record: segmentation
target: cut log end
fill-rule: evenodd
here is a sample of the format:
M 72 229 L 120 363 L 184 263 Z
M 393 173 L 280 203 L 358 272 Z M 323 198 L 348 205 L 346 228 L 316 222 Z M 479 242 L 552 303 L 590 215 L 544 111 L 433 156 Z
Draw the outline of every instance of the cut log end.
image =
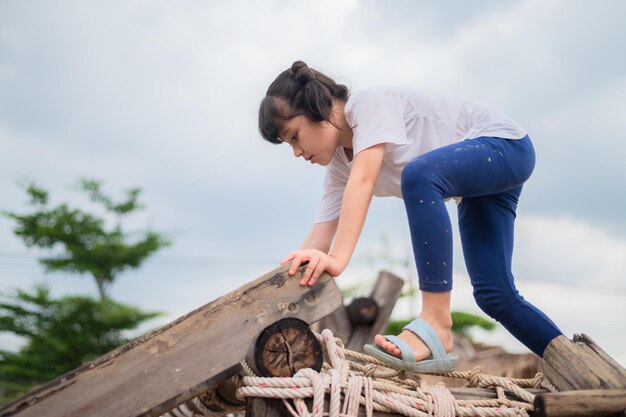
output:
M 322 366 L 323 356 L 321 345 L 305 321 L 293 318 L 287 318 L 279 321 L 266 328 L 260 335 L 255 344 L 252 360 L 260 374 L 267 377 L 289 377 L 294 375 L 299 369 L 310 368 L 320 371 Z
M 378 317 L 379 313 L 379 307 L 375 300 L 369 297 L 361 297 L 353 300 L 347 308 L 347 311 L 350 322 L 354 325 L 370 325 L 374 323 Z

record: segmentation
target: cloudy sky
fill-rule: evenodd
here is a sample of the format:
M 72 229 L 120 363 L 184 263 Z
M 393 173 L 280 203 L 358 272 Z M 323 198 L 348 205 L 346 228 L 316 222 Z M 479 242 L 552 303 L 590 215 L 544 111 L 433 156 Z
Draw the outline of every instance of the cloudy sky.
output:
M 526 186 L 519 205 L 514 266 L 520 292 L 554 318 L 566 335 L 586 332 L 622 363 L 626 363 L 626 325 L 620 318 L 626 314 L 626 137 L 626 56 L 624 50 L 626 7 L 622 1 L 363 1 L 185 1 L 109 1 L 105 2 L 4 0 L 0 2 L 0 210 L 28 210 L 18 180 L 29 178 L 52 191 L 52 203 L 67 201 L 89 208 L 88 203 L 71 188 L 81 175 L 101 179 L 109 192 L 119 197 L 126 188 L 141 186 L 146 210 L 127 220 L 130 228 L 154 227 L 171 235 L 175 244 L 149 260 L 141 270 L 124 273 L 112 289 L 113 298 L 165 313 L 158 325 L 216 298 L 273 268 L 286 253 L 298 246 L 306 234 L 320 198 L 323 169 L 295 159 L 288 149 L 264 143 L 257 132 L 256 110 L 271 80 L 298 58 L 356 90 L 370 86 L 397 85 L 425 87 L 468 97 L 505 112 L 523 124 L 534 141 L 538 156 L 535 173 Z M 366 227 L 350 267 L 339 280 L 340 285 L 370 280 L 382 266 L 408 278 L 416 273 L 402 265 L 411 249 L 402 201 L 380 198 L 373 203 Z M 97 294 L 90 278 L 43 274 L 35 259 L 39 252 L 27 249 L 13 234 L 11 221 L 0 216 L 0 289 L 28 288 L 35 282 L 48 282 L 56 295 L 75 293 Z M 459 247 L 456 243 L 454 308 L 476 311 Z M 513 350 L 524 350 L 502 330 L 490 339 Z M 0 348 L 18 346 L 16 340 L 0 334 Z M 397 316 L 408 314 L 410 307 L 399 306 Z M 455 206 L 448 206 L 454 220 Z

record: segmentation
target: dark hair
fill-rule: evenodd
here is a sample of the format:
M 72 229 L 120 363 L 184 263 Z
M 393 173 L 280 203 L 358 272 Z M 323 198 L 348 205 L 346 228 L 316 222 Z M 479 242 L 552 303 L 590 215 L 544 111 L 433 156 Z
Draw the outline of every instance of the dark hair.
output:
M 278 136 L 284 124 L 298 115 L 303 115 L 313 122 L 330 121 L 333 98 L 345 102 L 349 99 L 349 91 L 347 87 L 337 83 L 329 77 L 309 67 L 303 61 L 297 61 L 292 64 L 291 68 L 284 71 L 273 81 L 260 105 L 258 122 L 260 132 L 264 139 L 275 144 L 282 143 Z

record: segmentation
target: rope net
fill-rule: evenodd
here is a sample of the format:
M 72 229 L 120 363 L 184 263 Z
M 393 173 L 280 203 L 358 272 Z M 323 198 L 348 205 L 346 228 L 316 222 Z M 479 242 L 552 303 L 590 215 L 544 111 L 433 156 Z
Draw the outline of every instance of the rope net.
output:
M 295 417 L 334 417 L 357 416 L 360 406 L 364 408 L 367 417 L 372 417 L 374 411 L 399 414 L 411 417 L 491 417 L 528 416 L 533 409 L 535 395 L 527 389 L 532 388 L 555 393 L 556 389 L 541 372 L 530 379 L 507 378 L 484 374 L 479 366 L 467 371 L 457 371 L 427 374 L 466 380 L 464 388 L 482 388 L 495 390 L 495 399 L 456 399 L 443 382 L 429 384 L 418 374 L 390 368 L 382 362 L 368 355 L 346 349 L 339 338 L 335 338 L 330 330 L 326 329 L 320 334 L 314 333 L 323 346 L 324 361 L 320 372 L 308 368 L 299 370 L 293 377 L 270 378 L 257 376 L 246 362 L 242 363 L 243 372 L 235 376 L 237 398 L 257 397 L 281 399 L 287 410 Z M 214 416 L 241 411 L 226 404 L 220 404 L 217 409 L 211 406 L 218 397 L 210 390 L 203 397 L 199 397 L 185 404 L 196 412 L 187 414 L 178 409 L 170 411 L 169 416 Z M 312 399 L 310 408 L 306 405 L 305 399 Z

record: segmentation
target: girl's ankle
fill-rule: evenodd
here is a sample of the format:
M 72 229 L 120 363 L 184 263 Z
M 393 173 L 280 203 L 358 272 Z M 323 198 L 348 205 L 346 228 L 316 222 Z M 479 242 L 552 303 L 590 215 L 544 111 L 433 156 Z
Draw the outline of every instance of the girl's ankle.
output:
M 426 314 L 423 314 L 419 317 L 429 323 L 431 326 L 446 329 L 451 329 L 453 324 L 451 315 L 449 314 L 430 315 Z

